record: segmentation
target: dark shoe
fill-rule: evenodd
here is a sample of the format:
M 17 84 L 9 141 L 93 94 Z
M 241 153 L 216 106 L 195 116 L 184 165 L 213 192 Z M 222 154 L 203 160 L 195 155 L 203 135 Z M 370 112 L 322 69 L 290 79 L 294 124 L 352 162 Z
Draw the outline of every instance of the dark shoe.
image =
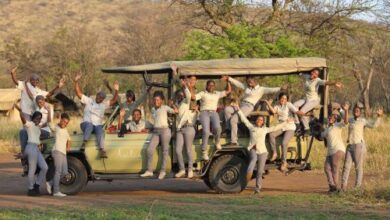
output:
M 85 147 L 86 143 L 84 141 L 80 147 L 80 151 L 82 152 L 85 152 Z
M 333 185 L 329 185 L 329 191 L 327 192 L 332 193 L 338 192 L 338 191 L 337 187 Z
M 311 133 L 310 129 L 306 129 L 308 130 L 304 130 L 303 135 L 305 137 L 311 136 Z
M 118 133 L 118 137 L 123 138 L 124 136 L 124 134 L 122 133 Z
M 36 192 L 35 189 L 29 189 L 27 193 L 28 196 L 39 196 L 39 193 Z
M 108 158 L 107 155 L 106 151 L 102 149 L 99 150 L 100 158 Z

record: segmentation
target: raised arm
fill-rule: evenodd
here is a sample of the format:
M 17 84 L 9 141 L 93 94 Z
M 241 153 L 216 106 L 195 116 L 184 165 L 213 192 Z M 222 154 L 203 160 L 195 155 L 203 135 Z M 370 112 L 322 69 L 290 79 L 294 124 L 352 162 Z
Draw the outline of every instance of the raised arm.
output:
M 344 103 L 342 107 L 345 113 L 344 116 L 343 121 L 346 126 L 349 122 L 348 120 L 349 118 L 349 112 L 350 104 L 348 103 Z
M 227 82 L 226 88 L 225 91 L 226 96 L 230 94 L 232 90 L 232 88 L 230 82 Z
M 245 90 L 246 88 L 246 86 L 241 82 L 240 81 L 228 76 L 227 77 L 228 82 L 230 82 L 234 86 L 241 89 Z
M 148 94 L 152 87 L 153 86 L 149 86 L 146 91 L 147 92 L 143 92 L 141 96 L 136 100 L 134 102 L 134 107 L 136 108 L 142 103 L 146 100 Z
M 113 97 L 110 101 L 109 103 L 111 107 L 112 106 L 116 103 L 118 99 L 119 83 L 120 82 L 116 81 L 114 83 L 114 93 Z
M 377 119 L 374 121 L 368 121 L 367 120 L 366 127 L 371 128 L 375 128 L 379 126 L 381 122 L 381 118 L 383 115 L 384 114 L 383 107 L 382 107 L 378 109 L 376 113 L 377 113 Z
M 64 86 L 65 80 L 62 78 L 61 78 L 56 86 L 50 91 L 48 93 L 46 96 L 47 97 L 51 97 L 56 91 L 58 89 L 62 88 Z
M 270 133 L 275 131 L 282 130 L 285 126 L 289 125 L 288 124 L 287 120 L 286 122 L 281 123 L 275 126 L 269 127 L 267 131 L 267 133 Z
M 78 75 L 77 74 L 74 80 L 74 83 L 76 96 L 80 99 L 82 98 L 83 94 L 80 88 L 79 81 L 81 78 L 82 76 L 80 72 Z
M 179 112 L 178 108 L 177 107 L 174 103 L 173 100 L 169 100 L 168 103 L 169 106 L 167 106 L 167 112 L 173 114 L 178 114 Z
M 272 114 L 276 114 L 277 113 L 276 109 L 274 109 L 270 102 L 267 100 L 263 100 L 266 104 L 269 109 L 269 110 Z
M 281 87 L 263 87 L 263 90 L 264 94 L 271 94 L 279 92 L 281 89 Z
M 126 111 L 122 108 L 120 111 L 118 121 L 118 129 L 121 129 L 123 120 L 126 113 Z
M 18 67 L 17 66 L 13 68 L 12 68 L 10 72 L 12 80 L 13 81 L 15 85 L 18 85 L 18 80 L 16 78 L 16 71 Z
M 234 106 L 234 108 L 237 112 L 238 110 L 238 114 L 241 120 L 246 126 L 247 127 L 250 129 L 253 129 L 254 127 L 254 126 L 247 118 L 243 113 L 238 107 L 239 106 Z

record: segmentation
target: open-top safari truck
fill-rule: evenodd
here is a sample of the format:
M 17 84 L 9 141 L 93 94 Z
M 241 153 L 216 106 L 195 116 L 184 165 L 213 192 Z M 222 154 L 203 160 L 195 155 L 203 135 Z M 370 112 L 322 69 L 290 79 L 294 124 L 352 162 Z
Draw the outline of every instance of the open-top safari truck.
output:
M 98 154 L 94 135 L 88 142 L 84 153 L 79 151 L 82 141 L 82 134 L 72 134 L 72 148 L 68 155 L 69 175 L 61 180 L 61 192 L 68 194 L 75 194 L 83 190 L 87 182 L 101 180 L 111 181 L 117 179 L 141 179 L 140 174 L 146 170 L 146 149 L 150 141 L 151 133 L 127 133 L 122 137 L 118 137 L 118 129 L 114 126 L 119 108 L 117 106 L 105 123 L 105 147 L 108 157 L 107 159 L 101 159 Z M 194 75 L 201 79 L 218 79 L 223 75 L 228 75 L 234 77 L 244 77 L 249 75 L 260 76 L 298 75 L 300 73 L 308 73 L 312 68 L 321 68 L 320 78 L 328 79 L 326 60 L 321 58 L 279 58 L 277 59 L 230 59 L 199 61 L 179 61 L 124 67 L 103 68 L 102 72 L 116 74 L 129 74 L 136 75 L 148 86 L 158 87 L 166 92 L 170 100 L 177 86 L 176 79 L 190 75 Z M 247 183 L 245 179 L 247 166 L 249 160 L 246 146 L 249 140 L 249 131 L 239 128 L 245 132 L 239 132 L 239 146 L 223 146 L 222 150 L 216 150 L 211 139 L 208 150 L 211 159 L 203 162 L 201 152 L 201 135 L 197 135 L 193 143 L 194 169 L 195 178 L 203 180 L 208 187 L 222 193 L 229 193 L 240 192 L 246 187 Z M 309 157 L 313 142 L 313 137 L 296 136 L 289 145 L 288 154 L 289 171 L 310 169 Z M 172 125 L 172 134 L 170 156 L 167 168 L 168 178 L 178 171 L 178 166 L 174 148 L 175 144 L 175 129 Z M 327 116 L 327 109 L 328 95 L 327 87 L 322 87 L 319 91 L 321 98 L 321 105 L 316 110 L 315 114 L 321 122 Z M 44 142 L 44 153 L 49 166 L 48 178 L 52 177 L 54 168 L 52 159 L 50 155 L 53 139 L 49 139 Z M 159 149 L 153 160 L 155 171 L 159 171 L 161 153 Z M 266 170 L 279 168 L 280 160 L 275 162 L 267 161 Z M 270 114 L 265 111 L 256 110 L 250 117 L 251 121 L 256 115 L 265 115 L 269 120 Z M 165 80 L 157 83 L 150 79 L 159 73 Z M 171 67 L 173 63 L 177 68 L 176 76 Z M 222 144 L 227 143 L 226 138 L 222 138 Z M 198 122 L 197 133 L 201 134 Z

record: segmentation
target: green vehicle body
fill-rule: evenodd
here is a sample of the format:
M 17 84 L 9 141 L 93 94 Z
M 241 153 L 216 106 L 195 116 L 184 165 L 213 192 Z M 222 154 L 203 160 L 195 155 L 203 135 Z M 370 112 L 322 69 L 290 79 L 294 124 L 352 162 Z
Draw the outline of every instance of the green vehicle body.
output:
M 61 191 L 68 194 L 77 194 L 91 181 L 105 180 L 110 181 L 118 179 L 144 179 L 138 176 L 146 170 L 146 150 L 152 136 L 151 132 L 128 133 L 119 138 L 117 131 L 110 128 L 117 115 L 120 107 L 116 107 L 105 123 L 105 148 L 108 158 L 104 159 L 99 157 L 94 134 L 86 144 L 85 152 L 79 152 L 82 141 L 83 133 L 75 133 L 71 134 L 72 143 L 71 150 L 67 155 L 70 174 L 61 179 Z M 210 157 L 209 161 L 202 161 L 201 144 L 201 132 L 197 129 L 197 134 L 192 146 L 194 179 L 203 179 L 206 185 L 220 193 L 238 193 L 245 189 L 247 183 L 245 177 L 249 159 L 247 147 L 249 140 L 249 133 L 239 136 L 239 146 L 224 146 L 221 151 L 214 148 L 212 137 L 210 138 L 208 149 Z M 310 168 L 309 157 L 314 137 L 297 136 L 290 141 L 287 158 L 289 165 L 289 174 L 296 170 L 304 171 Z M 173 126 L 169 160 L 166 168 L 167 178 L 173 178 L 175 173 L 178 172 L 178 166 L 175 148 L 175 129 Z M 174 77 L 171 71 L 168 75 L 168 84 L 154 83 L 147 80 L 147 71 L 154 73 L 155 69 L 148 69 L 146 65 L 144 73 L 135 73 L 142 74 L 147 85 L 168 89 L 168 99 L 172 96 L 175 86 L 172 82 Z M 54 173 L 54 164 L 50 154 L 54 141 L 54 137 L 43 141 L 43 153 L 49 166 L 47 179 L 51 179 Z M 156 172 L 160 171 L 160 163 L 162 154 L 158 146 L 153 159 L 153 166 Z M 276 162 L 267 161 L 266 170 L 278 169 L 281 163 L 278 159 Z M 324 87 L 320 92 L 323 99 L 322 106 L 327 106 L 327 91 Z M 103 69 L 103 72 L 125 73 L 124 69 Z M 320 108 L 318 117 L 322 120 L 327 113 L 326 108 Z M 323 68 L 322 77 L 327 78 L 326 67 L 318 66 Z M 216 75 L 205 74 L 199 77 L 206 78 L 212 78 Z M 220 139 L 223 146 L 229 140 L 224 137 Z M 187 160 L 186 153 L 183 153 L 184 159 L 187 167 Z M 267 112 L 260 112 L 256 115 L 262 114 L 268 116 Z M 277 141 L 279 146 L 281 141 L 279 137 Z M 162 70 L 166 67 L 156 67 Z M 277 153 L 280 154 L 280 148 Z

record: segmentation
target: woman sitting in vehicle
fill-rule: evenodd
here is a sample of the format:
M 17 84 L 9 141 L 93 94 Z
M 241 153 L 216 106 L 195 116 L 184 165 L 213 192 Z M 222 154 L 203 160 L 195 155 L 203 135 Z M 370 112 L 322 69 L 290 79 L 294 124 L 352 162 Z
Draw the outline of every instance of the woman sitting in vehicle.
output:
M 183 177 L 186 174 L 184 161 L 183 158 L 183 146 L 185 146 L 185 151 L 187 152 L 188 162 L 188 172 L 187 177 L 192 179 L 193 175 L 193 167 L 192 146 L 195 136 L 196 131 L 195 130 L 196 117 L 197 117 L 196 111 L 190 109 L 191 99 L 191 93 L 188 88 L 186 80 L 182 82 L 183 89 L 176 91 L 175 95 L 176 101 L 176 105 L 179 111 L 176 121 L 177 132 L 176 135 L 176 152 L 179 165 L 179 172 L 174 176 L 177 178 Z
M 344 116 L 344 120 L 340 122 L 337 122 L 337 118 L 339 117 L 339 113 L 337 112 L 331 114 L 328 118 L 328 127 L 321 133 L 321 137 L 326 139 L 327 154 L 324 167 L 325 174 L 326 174 L 329 186 L 329 192 L 339 192 L 339 174 L 340 164 L 344 156 L 346 149 L 345 145 L 342 138 L 342 129 L 348 122 L 348 116 L 349 104 L 344 104 L 343 109 L 345 112 Z
M 283 136 L 282 147 L 282 164 L 280 168 L 283 172 L 288 171 L 288 166 L 286 158 L 287 154 L 287 148 L 289 143 L 291 139 L 294 135 L 296 128 L 296 126 L 294 122 L 294 118 L 293 114 L 301 115 L 305 114 L 298 110 L 292 103 L 288 102 L 288 95 L 285 93 L 280 93 L 278 97 L 279 103 L 273 107 L 269 101 L 264 100 L 268 107 L 271 112 L 278 115 L 278 124 L 287 122 L 287 126 L 284 127 L 269 134 L 269 139 L 273 152 L 271 159 L 273 162 L 277 157 L 276 138 L 281 135 Z
M 124 137 L 124 134 L 128 132 L 149 132 L 149 130 L 153 128 L 153 125 L 149 122 L 142 119 L 142 114 L 140 109 L 134 109 L 132 115 L 132 120 L 128 121 L 128 123 L 122 124 L 122 122 L 126 116 L 126 112 L 125 108 L 120 110 L 118 126 L 120 129 L 120 133 L 119 131 L 118 137 Z
M 171 105 L 173 108 L 163 104 L 165 99 L 164 95 L 162 91 L 155 91 L 153 97 L 153 103 L 154 107 L 152 109 L 152 116 L 154 120 L 153 132 L 150 143 L 147 149 L 147 169 L 145 173 L 140 176 L 143 177 L 153 177 L 153 171 L 152 162 L 156 147 L 160 144 L 163 153 L 161 167 L 158 179 L 164 179 L 166 175 L 166 165 L 169 155 L 169 144 L 171 137 L 171 131 L 169 127 L 168 120 L 168 113 L 173 114 L 177 114 L 178 110 L 175 106 Z
M 114 84 L 114 88 L 115 92 L 113 97 L 110 101 L 105 101 L 106 95 L 103 91 L 97 93 L 95 100 L 91 98 L 84 95 L 81 90 L 79 85 L 79 81 L 83 75 L 79 74 L 75 78 L 75 92 L 77 96 L 81 101 L 81 103 L 85 105 L 84 110 L 83 121 L 80 125 L 83 132 L 83 142 L 80 148 L 80 151 L 85 151 L 85 146 L 91 135 L 93 131 L 96 135 L 97 144 L 99 149 L 99 153 L 101 158 L 107 158 L 107 155 L 104 149 L 104 131 L 103 127 L 105 110 L 114 105 L 118 98 L 119 83 L 116 81 Z
M 200 116 L 199 116 L 203 131 L 202 136 L 202 156 L 204 160 L 208 160 L 207 146 L 210 134 L 210 121 L 212 127 L 215 143 L 216 149 L 221 149 L 220 139 L 221 133 L 220 117 L 216 111 L 217 109 L 219 99 L 224 97 L 231 93 L 231 86 L 228 82 L 225 91 L 215 91 L 215 83 L 212 79 L 206 82 L 206 90 L 200 92 L 195 95 L 191 95 L 193 100 L 200 100 Z M 227 77 L 221 78 L 225 81 L 227 81 Z
M 288 122 L 281 123 L 274 127 L 268 127 L 264 126 L 265 120 L 263 116 L 258 116 L 256 120 L 256 124 L 252 125 L 243 112 L 239 108 L 236 104 L 232 104 L 233 107 L 238 114 L 242 122 L 247 126 L 250 131 L 250 141 L 248 145 L 248 149 L 250 152 L 250 162 L 247 170 L 247 174 L 246 178 L 248 183 L 251 180 L 253 173 L 254 168 L 257 161 L 257 167 L 256 186 L 255 193 L 259 193 L 261 189 L 262 183 L 262 175 L 264 171 L 265 164 L 268 156 L 268 154 L 265 142 L 265 138 L 268 133 L 279 130 L 286 126 Z
M 342 83 L 338 82 L 334 82 L 323 80 L 319 78 L 320 70 L 319 68 L 314 68 L 316 69 L 311 70 L 310 75 L 304 74 L 305 82 L 304 81 L 305 98 L 294 102 L 294 106 L 298 108 L 302 112 L 305 114 L 313 109 L 320 104 L 320 97 L 318 93 L 319 86 L 323 86 L 332 85 L 336 86 L 338 88 L 342 88 Z M 310 117 L 305 115 L 304 115 L 299 118 L 303 126 L 304 130 L 304 134 L 309 135 L 310 133 L 309 121 Z M 298 118 L 297 118 L 295 123 L 299 123 Z

